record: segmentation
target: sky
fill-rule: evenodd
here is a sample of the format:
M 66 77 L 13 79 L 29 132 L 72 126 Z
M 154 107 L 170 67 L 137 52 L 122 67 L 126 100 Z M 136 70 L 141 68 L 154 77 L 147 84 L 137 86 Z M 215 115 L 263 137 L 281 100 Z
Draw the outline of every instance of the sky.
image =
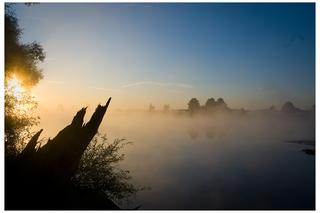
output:
M 257 4 L 233 3 L 182 4 L 168 3 L 136 3 L 42 3 L 32 6 L 16 4 L 16 13 L 23 31 L 22 42 L 38 41 L 43 47 L 46 53 L 46 60 L 40 65 L 43 70 L 44 77 L 32 91 L 41 107 L 47 108 L 85 106 L 104 102 L 112 95 L 112 109 L 147 109 L 150 103 L 161 109 L 165 103 L 174 108 L 186 108 L 189 100 L 195 96 L 203 105 L 210 96 L 216 99 L 222 97 L 230 108 L 258 109 L 273 106 L 280 108 L 285 101 L 291 101 L 298 107 L 308 109 L 315 103 L 315 5 L 311 3 L 261 3 Z

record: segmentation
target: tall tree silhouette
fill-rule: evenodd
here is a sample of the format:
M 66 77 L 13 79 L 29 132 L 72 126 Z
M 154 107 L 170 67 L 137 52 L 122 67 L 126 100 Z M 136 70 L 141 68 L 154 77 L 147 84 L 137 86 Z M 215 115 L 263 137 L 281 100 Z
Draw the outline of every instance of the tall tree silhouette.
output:
M 31 115 L 31 111 L 36 107 L 36 103 L 28 90 L 24 90 L 18 97 L 15 94 L 15 88 L 10 88 L 10 80 L 13 78 L 17 78 L 25 88 L 29 88 L 35 85 L 43 77 L 41 69 L 37 65 L 45 59 L 45 54 L 41 45 L 37 42 L 27 43 L 22 43 L 21 38 L 22 34 L 22 30 L 19 26 L 14 10 L 13 4 L 6 3 L 5 6 L 5 150 L 6 155 L 14 155 L 18 154 L 19 148 L 17 143 L 21 142 L 23 137 L 27 137 L 31 127 L 37 123 L 37 117 Z M 21 105 L 28 106 L 28 110 L 17 110 Z
M 14 75 L 18 76 L 22 82 L 24 86 L 32 86 L 38 83 L 43 76 L 42 71 L 38 66 L 39 63 L 44 61 L 45 57 L 45 54 L 42 47 L 39 43 L 35 42 L 27 43 L 22 43 L 21 38 L 22 34 L 22 30 L 19 26 L 18 21 L 15 14 L 13 4 L 7 3 L 5 5 L 5 75 L 7 79 Z

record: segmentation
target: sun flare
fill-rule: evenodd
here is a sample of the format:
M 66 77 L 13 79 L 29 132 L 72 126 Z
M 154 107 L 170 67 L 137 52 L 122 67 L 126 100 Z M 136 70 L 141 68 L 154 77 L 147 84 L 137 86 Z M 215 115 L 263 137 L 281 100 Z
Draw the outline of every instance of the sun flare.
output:
M 13 104 L 15 113 L 18 115 L 22 115 L 25 113 L 30 111 L 34 106 L 34 104 L 30 91 L 23 87 L 21 80 L 18 79 L 16 75 L 14 75 L 8 79 L 6 83 L 6 92 L 11 98 L 8 97 L 8 100 L 11 100 L 11 104 Z
M 11 92 L 14 97 L 18 99 L 22 98 L 23 94 L 25 90 L 22 85 L 20 80 L 14 75 L 8 80 L 7 85 L 7 87 L 10 92 Z

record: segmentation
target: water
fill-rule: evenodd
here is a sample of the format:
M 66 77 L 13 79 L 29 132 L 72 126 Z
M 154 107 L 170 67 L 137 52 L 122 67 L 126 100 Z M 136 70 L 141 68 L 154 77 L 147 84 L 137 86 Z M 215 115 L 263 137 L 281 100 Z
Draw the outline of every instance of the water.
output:
M 254 117 L 244 118 L 199 118 L 177 117 L 158 115 L 147 116 L 139 115 L 118 115 L 117 122 L 112 122 L 112 117 L 106 129 L 110 136 L 125 136 L 135 144 L 125 149 L 126 160 L 122 166 L 130 170 L 137 184 L 144 186 L 150 186 L 152 190 L 146 190 L 138 194 L 135 203 L 142 204 L 142 209 L 282 209 L 313 208 L 314 204 L 315 176 L 315 166 L 314 157 L 305 154 L 300 150 L 310 147 L 303 145 L 284 143 L 288 140 L 314 138 L 314 130 L 312 126 L 312 122 L 299 119 L 282 120 L 275 118 L 258 118 Z
M 173 116 L 169 114 L 159 113 L 154 114 L 138 112 L 127 113 L 121 112 L 110 112 L 105 118 L 100 128 L 100 132 L 106 132 L 110 141 L 116 138 L 126 138 L 134 143 L 125 147 L 123 151 L 126 155 L 125 161 L 121 163 L 121 167 L 130 170 L 135 184 L 151 188 L 142 191 L 132 198 L 130 203 L 122 203 L 123 207 L 132 208 L 142 204 L 141 209 L 313 209 L 315 205 L 315 157 L 305 154 L 301 149 L 314 148 L 307 145 L 287 143 L 284 141 L 293 140 L 314 140 L 314 120 L 300 117 L 288 118 L 276 116 L 262 116 L 250 115 L 246 117 L 233 117 L 227 116 L 205 117 Z

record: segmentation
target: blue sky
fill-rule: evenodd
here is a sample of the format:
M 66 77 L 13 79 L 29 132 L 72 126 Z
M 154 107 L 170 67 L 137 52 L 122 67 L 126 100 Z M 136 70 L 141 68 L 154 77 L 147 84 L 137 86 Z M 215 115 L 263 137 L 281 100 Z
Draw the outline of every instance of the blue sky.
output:
M 82 89 L 80 99 L 90 101 L 103 100 L 110 95 L 116 98 L 116 107 L 123 108 L 130 105 L 134 108 L 144 108 L 149 102 L 156 105 L 170 104 L 175 108 L 185 107 L 188 100 L 196 96 L 203 104 L 208 97 L 223 97 L 231 108 L 264 108 L 274 105 L 279 107 L 289 99 L 302 108 L 309 108 L 314 104 L 315 86 L 315 7 L 313 3 L 280 4 L 272 3 L 247 4 L 243 3 L 233 4 L 229 3 L 193 4 L 100 4 L 96 3 L 76 4 L 56 4 L 43 3 L 34 6 L 17 5 L 16 10 L 20 25 L 24 29 L 23 40 L 27 42 L 36 40 L 42 44 L 47 54 L 47 59 L 43 65 L 45 79 L 34 89 L 38 99 L 44 103 L 49 100 L 42 91 L 49 91 L 53 94 L 49 97 L 61 103 Z

